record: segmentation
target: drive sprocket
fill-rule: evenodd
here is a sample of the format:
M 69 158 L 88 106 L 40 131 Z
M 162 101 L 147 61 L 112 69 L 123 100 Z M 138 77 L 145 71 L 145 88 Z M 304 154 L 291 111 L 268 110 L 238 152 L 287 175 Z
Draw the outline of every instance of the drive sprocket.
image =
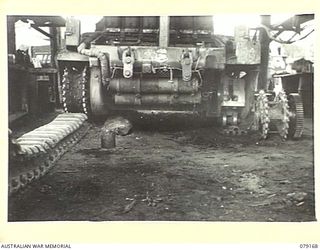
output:
M 273 117 L 271 117 L 271 118 L 276 126 L 281 138 L 286 141 L 287 137 L 289 128 L 289 117 L 290 117 L 288 101 L 286 93 L 284 91 L 280 91 L 275 97 L 274 101 L 272 103 L 272 109 Z
M 269 116 L 269 107 L 267 94 L 263 91 L 265 90 L 260 90 L 256 98 L 254 105 L 254 116 L 255 114 L 254 125 L 255 129 L 260 131 L 262 139 L 266 139 L 268 135 L 269 129 L 269 125 L 270 121 Z

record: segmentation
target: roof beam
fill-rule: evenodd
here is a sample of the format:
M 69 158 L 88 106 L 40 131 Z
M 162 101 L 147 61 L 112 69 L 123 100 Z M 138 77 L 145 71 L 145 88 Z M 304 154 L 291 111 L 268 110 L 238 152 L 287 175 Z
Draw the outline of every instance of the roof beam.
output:
M 36 25 L 35 24 L 31 24 L 32 29 L 33 28 L 42 34 L 50 38 L 51 39 L 53 39 L 52 35 L 48 33 Z

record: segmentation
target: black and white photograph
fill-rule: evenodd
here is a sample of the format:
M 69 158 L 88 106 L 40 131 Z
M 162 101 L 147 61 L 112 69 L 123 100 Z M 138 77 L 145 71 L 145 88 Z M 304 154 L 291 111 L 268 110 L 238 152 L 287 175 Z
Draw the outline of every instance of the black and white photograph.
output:
M 100 16 L 92 15 L 6 15 L 7 37 L 8 143 L 7 222 L 87 221 L 99 222 L 112 221 L 142 221 L 269 222 L 316 222 L 315 205 L 314 132 L 314 71 L 315 13 L 277 13 L 190 15 L 147 15 L 142 13 L 135 15 Z

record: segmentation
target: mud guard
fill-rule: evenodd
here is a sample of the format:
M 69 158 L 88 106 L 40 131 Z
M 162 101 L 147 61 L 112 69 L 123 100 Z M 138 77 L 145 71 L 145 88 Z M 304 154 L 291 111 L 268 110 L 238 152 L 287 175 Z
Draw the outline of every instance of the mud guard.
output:
M 101 72 L 99 67 L 97 66 L 92 66 L 90 69 L 90 106 L 92 114 L 93 115 L 105 115 L 109 114 L 106 101 L 106 91 L 104 87 L 102 85 Z
M 85 55 L 82 55 L 76 52 L 70 51 L 63 51 L 57 55 L 57 60 L 60 61 L 74 61 L 87 62 L 89 61 L 89 57 Z

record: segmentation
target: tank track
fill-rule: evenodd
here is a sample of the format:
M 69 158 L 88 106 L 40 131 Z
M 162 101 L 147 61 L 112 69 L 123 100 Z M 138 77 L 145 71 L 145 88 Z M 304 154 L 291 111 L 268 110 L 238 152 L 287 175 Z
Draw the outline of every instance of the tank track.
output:
M 259 130 L 261 134 L 261 139 L 266 139 L 268 135 L 269 129 L 270 118 L 269 117 L 269 111 L 268 98 L 266 94 L 262 89 L 258 94 L 254 105 L 254 116 L 255 114 L 254 123 L 254 130 Z
M 228 127 L 223 129 L 223 134 L 228 135 L 236 136 L 237 135 L 247 135 L 248 133 L 247 129 L 243 129 L 238 126 L 230 126 Z
M 285 92 L 281 91 L 278 95 L 278 99 L 277 101 L 279 104 L 281 108 L 282 112 L 282 118 L 281 120 L 277 125 L 280 136 L 283 140 L 286 140 L 288 136 L 289 122 L 289 108 L 287 96 Z
M 293 93 L 288 95 L 283 91 L 281 91 L 276 95 L 274 100 L 269 100 L 267 95 L 262 89 L 257 96 L 254 107 L 255 118 L 254 125 L 254 130 L 260 130 L 262 139 L 266 139 L 269 133 L 279 133 L 280 137 L 284 140 L 288 138 L 300 138 L 302 134 L 304 125 L 304 119 L 303 104 L 300 95 L 296 93 Z M 270 131 L 270 123 L 276 127 L 276 131 Z
M 290 119 L 289 124 L 290 124 L 288 132 L 288 135 L 293 138 L 300 138 L 303 132 L 304 126 L 304 114 L 303 103 L 299 94 L 295 93 L 289 95 L 288 99 L 289 103 L 289 112 L 293 112 L 296 114 L 291 118 Z
M 66 113 L 83 113 L 88 115 L 90 113 L 89 106 L 89 97 L 88 74 L 88 69 L 86 65 L 83 69 L 77 69 L 73 67 L 65 67 L 64 72 L 62 78 L 62 100 L 63 108 Z
M 73 113 L 71 114 L 60 114 L 51 122 L 45 125 L 25 134 L 16 140 L 16 142 L 19 146 L 18 151 L 10 154 L 9 168 L 8 193 L 10 195 L 25 187 L 30 183 L 38 179 L 47 173 L 61 157 L 62 155 L 74 145 L 86 134 L 90 127 L 90 125 L 86 122 L 87 118 L 86 114 Z

